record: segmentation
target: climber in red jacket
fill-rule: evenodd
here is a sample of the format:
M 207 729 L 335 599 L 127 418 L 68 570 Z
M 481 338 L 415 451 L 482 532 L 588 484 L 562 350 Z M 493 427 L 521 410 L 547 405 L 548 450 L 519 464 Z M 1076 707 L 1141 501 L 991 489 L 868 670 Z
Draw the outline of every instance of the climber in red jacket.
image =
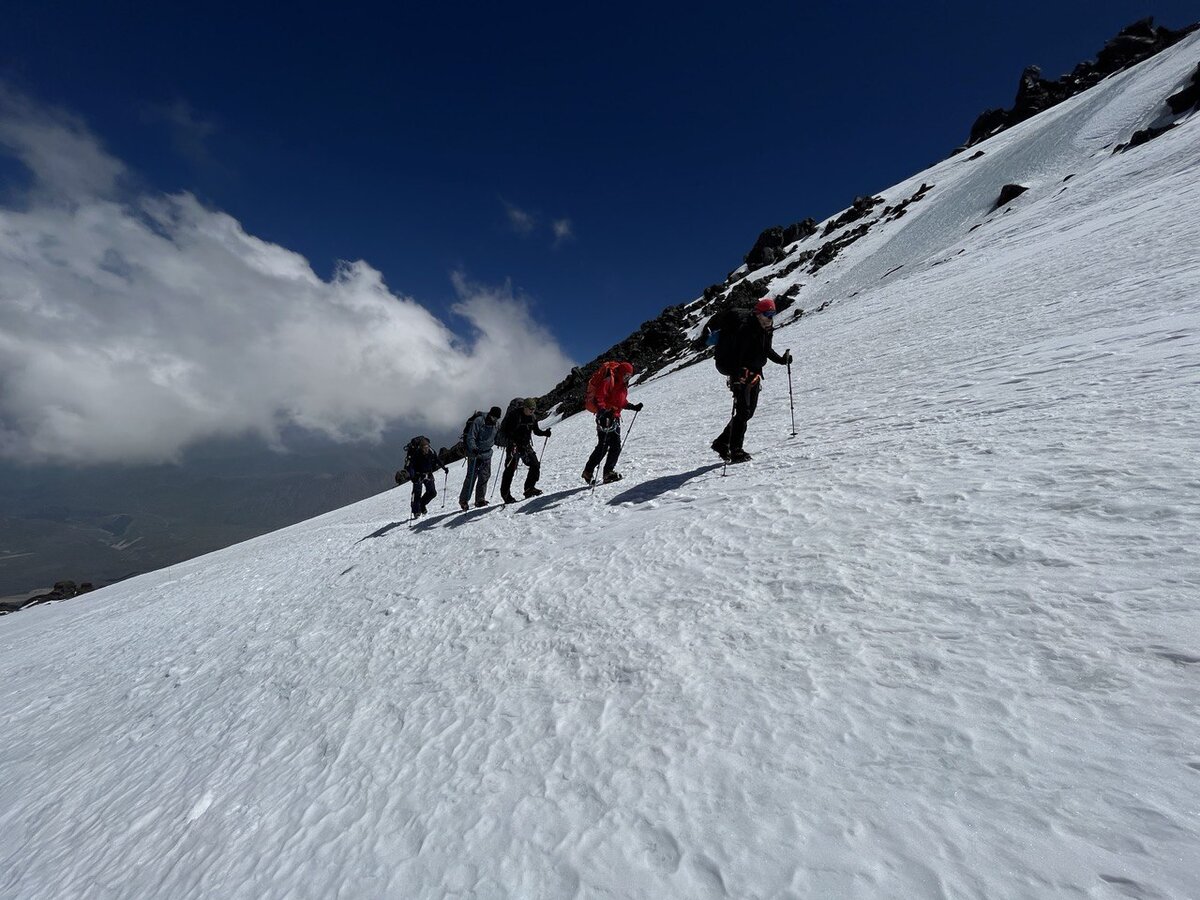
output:
M 609 362 L 602 363 L 589 381 L 585 403 L 586 408 L 596 414 L 597 444 L 589 458 L 582 474 L 583 479 L 590 484 L 595 484 L 595 468 L 604 457 L 603 480 L 607 484 L 621 479 L 622 475 L 614 470 L 621 451 L 620 434 L 620 414 L 625 409 L 640 411 L 643 407 L 642 403 L 628 404 L 628 382 L 633 372 L 633 366 L 628 362 Z

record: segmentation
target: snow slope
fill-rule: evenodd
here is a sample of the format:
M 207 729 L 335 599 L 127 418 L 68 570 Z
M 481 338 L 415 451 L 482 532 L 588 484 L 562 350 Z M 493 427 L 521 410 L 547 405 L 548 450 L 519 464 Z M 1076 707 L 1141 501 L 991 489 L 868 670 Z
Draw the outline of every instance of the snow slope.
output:
M 590 491 L 577 478 L 594 436 L 585 415 L 556 424 L 545 455 L 544 497 L 507 508 L 441 512 L 406 525 L 407 492 L 399 489 L 270 535 L 58 605 L 0 619 L 0 897 L 124 897 L 813 897 L 1200 897 L 1200 550 L 1200 414 L 1196 403 L 1200 369 L 1200 116 L 1128 154 L 1110 153 L 1197 64 L 1200 35 L 1180 46 L 982 144 L 982 159 L 953 158 L 884 194 L 894 200 L 931 181 L 936 187 L 902 219 L 875 228 L 802 289 L 804 306 L 823 296 L 835 305 L 778 332 L 775 346 L 794 348 L 797 437 L 791 439 L 786 375 L 773 367 L 746 444 L 756 461 L 723 472 L 706 447 L 728 416 L 728 394 L 708 363 L 659 378 L 632 391 L 644 403 L 622 461 L 626 481 Z M 1002 182 L 1023 179 L 1034 188 L 1005 211 L 987 212 Z

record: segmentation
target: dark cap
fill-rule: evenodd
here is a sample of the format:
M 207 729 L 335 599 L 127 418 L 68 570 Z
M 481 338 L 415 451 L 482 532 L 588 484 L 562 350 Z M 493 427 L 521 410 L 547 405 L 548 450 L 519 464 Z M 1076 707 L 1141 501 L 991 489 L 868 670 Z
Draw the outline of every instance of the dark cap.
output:
M 494 419 L 498 419 L 502 416 L 502 411 L 499 406 L 494 406 L 488 411 L 488 416 Z

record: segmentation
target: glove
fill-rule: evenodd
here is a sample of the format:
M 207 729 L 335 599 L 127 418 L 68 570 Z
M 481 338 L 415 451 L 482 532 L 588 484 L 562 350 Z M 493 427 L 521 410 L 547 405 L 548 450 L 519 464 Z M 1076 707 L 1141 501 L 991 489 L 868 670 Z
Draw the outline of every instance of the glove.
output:
M 631 408 L 636 412 L 640 412 L 644 408 L 644 404 L 640 402 L 635 404 L 631 404 Z
M 545 437 L 548 438 L 552 435 L 552 430 L 550 429 L 546 429 L 545 432 Z
M 790 350 L 786 350 L 783 355 L 784 365 L 791 365 L 793 358 Z

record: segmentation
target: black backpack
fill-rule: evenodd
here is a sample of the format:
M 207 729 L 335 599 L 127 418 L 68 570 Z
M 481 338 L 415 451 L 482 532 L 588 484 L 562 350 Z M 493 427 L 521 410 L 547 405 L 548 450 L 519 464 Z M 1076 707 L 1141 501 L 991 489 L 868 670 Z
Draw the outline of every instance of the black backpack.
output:
M 419 435 L 412 438 L 403 448 L 406 454 L 403 469 L 406 472 L 409 468 L 411 456 L 417 449 L 421 441 L 428 441 L 427 437 Z
M 511 432 L 517 411 L 524 405 L 524 398 L 519 397 L 513 399 L 510 403 L 497 431 L 495 442 L 496 446 L 507 447 L 511 442 Z

